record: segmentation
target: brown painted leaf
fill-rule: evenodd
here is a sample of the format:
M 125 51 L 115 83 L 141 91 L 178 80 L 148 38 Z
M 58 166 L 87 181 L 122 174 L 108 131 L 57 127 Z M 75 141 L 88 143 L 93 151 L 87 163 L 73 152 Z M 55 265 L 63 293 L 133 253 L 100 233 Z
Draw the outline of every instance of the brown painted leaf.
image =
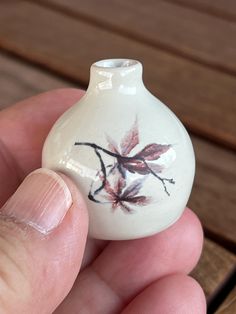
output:
M 106 135 L 106 137 L 108 144 L 108 149 L 112 152 L 118 154 L 120 154 L 119 151 L 117 143 L 108 135 Z
M 130 172 L 133 173 L 138 173 L 142 175 L 144 175 L 150 173 L 150 171 L 147 166 L 143 161 L 135 159 L 133 159 L 129 161 L 122 162 L 122 166 Z
M 122 176 L 118 176 L 120 177 L 118 178 L 116 183 L 114 187 L 114 191 L 118 196 L 121 195 L 122 191 L 124 188 L 126 184 L 126 183 L 123 177 Z
M 122 156 L 127 156 L 136 145 L 139 144 L 139 133 L 138 129 L 137 116 L 133 125 L 129 131 L 127 132 L 122 140 L 121 145 L 121 152 Z
M 127 213 L 132 213 L 134 210 L 127 205 L 122 202 L 119 203 L 119 204 L 123 211 Z
M 170 148 L 171 145 L 165 145 L 152 143 L 148 145 L 133 157 L 138 158 L 142 158 L 146 160 L 155 160 L 157 159 Z
M 108 194 L 108 195 L 112 196 L 108 198 L 110 199 L 112 197 L 113 199 L 116 195 L 116 194 L 112 187 L 111 186 L 108 180 L 106 180 L 104 188 L 105 190 Z
M 117 209 L 117 207 L 121 204 L 115 201 L 113 201 L 112 204 L 112 208 L 113 210 Z
M 138 179 L 132 182 L 125 190 L 121 196 L 122 199 L 124 199 L 132 197 L 138 194 L 142 186 L 144 179 L 143 181 L 143 177 L 142 179 Z
M 122 163 L 118 163 L 118 164 L 117 168 L 120 173 L 124 179 L 125 177 L 126 179 L 126 170 L 127 170 L 123 165 Z
M 103 198 L 104 199 L 110 203 L 112 203 L 112 207 L 113 209 L 113 204 L 116 204 L 116 197 L 117 196 L 113 195 L 107 193 L 107 195 L 104 195 Z
M 143 196 L 134 196 L 136 197 L 129 198 L 125 201 L 139 206 L 144 206 L 148 204 L 149 202 L 150 204 L 151 199 L 149 197 Z

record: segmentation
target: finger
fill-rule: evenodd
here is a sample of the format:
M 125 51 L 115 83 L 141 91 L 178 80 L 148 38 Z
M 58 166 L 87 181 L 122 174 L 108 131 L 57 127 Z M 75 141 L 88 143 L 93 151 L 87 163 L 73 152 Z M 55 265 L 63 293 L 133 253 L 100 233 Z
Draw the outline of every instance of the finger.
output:
M 22 101 L 13 106 L 6 109 L 0 112 L 0 126 L 1 124 L 0 134 L 0 207 L 4 204 L 9 197 L 13 194 L 26 175 L 31 171 L 41 166 L 41 153 L 44 141 L 51 127 L 61 114 L 75 103 L 84 95 L 84 91 L 78 89 L 66 88 L 47 92 Z M 105 244 L 104 241 L 97 241 L 89 240 L 86 249 L 84 259 L 83 266 L 87 265 L 93 258 L 99 254 Z
M 195 280 L 188 276 L 179 274 L 174 274 L 176 275 L 171 275 L 160 280 L 155 282 L 147 288 L 130 303 L 122 313 L 123 314 L 129 314 L 148 313 L 153 314 L 157 313 L 166 314 L 181 314 L 185 313 L 198 314 L 206 314 L 206 302 L 203 291 L 199 285 Z
M 99 256 L 92 265 L 83 271 L 79 276 L 69 296 L 61 306 L 59 313 L 70 313 L 73 308 L 78 309 L 85 309 L 90 313 L 108 313 L 119 312 L 123 306 L 154 281 L 173 273 L 188 273 L 193 269 L 197 262 L 201 253 L 203 238 L 202 228 L 198 219 L 193 212 L 187 209 L 179 220 L 170 228 L 154 236 L 137 240 L 111 242 Z M 93 294 L 93 298 L 89 297 Z
M 1 127 L 0 134 L 0 186 L 4 187 L 0 192 L 0 206 L 4 203 L 27 174 L 31 171 L 41 166 L 41 153 L 43 144 L 46 137 L 53 124 L 62 113 L 82 97 L 83 91 L 75 89 L 61 89 L 52 91 L 30 98 L 19 103 L 0 112 L 0 123 Z
M 57 306 L 69 292 L 78 273 L 82 259 L 87 233 L 87 213 L 85 204 L 76 188 L 64 175 L 60 176 L 51 170 L 41 169 L 30 174 L 23 182 L 6 204 L 1 208 L 0 222 L 0 313 L 52 313 Z

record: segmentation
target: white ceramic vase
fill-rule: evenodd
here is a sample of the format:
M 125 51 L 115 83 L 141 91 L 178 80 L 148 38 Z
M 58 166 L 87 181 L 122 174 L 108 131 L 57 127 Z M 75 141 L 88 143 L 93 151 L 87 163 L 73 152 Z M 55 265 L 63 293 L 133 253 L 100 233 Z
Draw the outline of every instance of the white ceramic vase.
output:
M 96 62 L 91 67 L 91 74 L 88 90 L 82 99 L 60 117 L 51 130 L 44 144 L 42 166 L 62 172 L 72 178 L 86 199 L 89 212 L 89 235 L 94 238 L 116 240 L 140 238 L 159 232 L 171 225 L 180 217 L 186 205 L 191 191 L 195 169 L 195 160 L 191 141 L 184 127 L 175 115 L 146 89 L 142 80 L 142 64 L 136 60 L 122 59 L 112 59 Z

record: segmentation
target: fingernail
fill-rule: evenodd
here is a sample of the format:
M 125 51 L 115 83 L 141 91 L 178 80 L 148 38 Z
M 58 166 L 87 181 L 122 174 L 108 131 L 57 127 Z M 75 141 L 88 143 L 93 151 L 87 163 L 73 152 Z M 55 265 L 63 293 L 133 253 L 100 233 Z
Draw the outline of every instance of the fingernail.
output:
M 1 214 L 6 217 L 13 218 L 17 221 L 31 226 L 35 229 L 44 234 L 48 234 L 60 224 L 72 204 L 72 197 L 69 189 L 63 179 L 58 174 L 53 171 L 48 169 L 41 168 L 28 175 L 13 195 L 1 209 Z

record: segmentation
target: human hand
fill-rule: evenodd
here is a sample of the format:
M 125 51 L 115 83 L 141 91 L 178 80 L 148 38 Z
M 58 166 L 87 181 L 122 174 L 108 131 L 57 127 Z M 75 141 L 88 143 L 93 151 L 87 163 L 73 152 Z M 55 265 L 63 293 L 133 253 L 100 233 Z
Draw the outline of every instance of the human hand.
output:
M 107 314 L 119 313 L 150 314 L 156 313 L 165 314 L 206 314 L 205 298 L 202 290 L 196 281 L 187 275 L 195 266 L 201 253 L 203 237 L 201 225 L 193 212 L 187 208 L 179 220 L 172 226 L 163 232 L 147 238 L 135 240 L 110 242 L 90 239 L 86 243 L 88 223 L 86 207 L 82 197 L 69 178 L 51 171 L 43 170 L 32 171 L 40 167 L 42 146 L 51 127 L 59 116 L 82 96 L 84 92 L 74 89 L 64 89 L 45 93 L 23 101 L 0 112 L 0 206 L 1 210 L 0 223 L 0 313 L 18 313 L 35 314 L 54 313 Z

